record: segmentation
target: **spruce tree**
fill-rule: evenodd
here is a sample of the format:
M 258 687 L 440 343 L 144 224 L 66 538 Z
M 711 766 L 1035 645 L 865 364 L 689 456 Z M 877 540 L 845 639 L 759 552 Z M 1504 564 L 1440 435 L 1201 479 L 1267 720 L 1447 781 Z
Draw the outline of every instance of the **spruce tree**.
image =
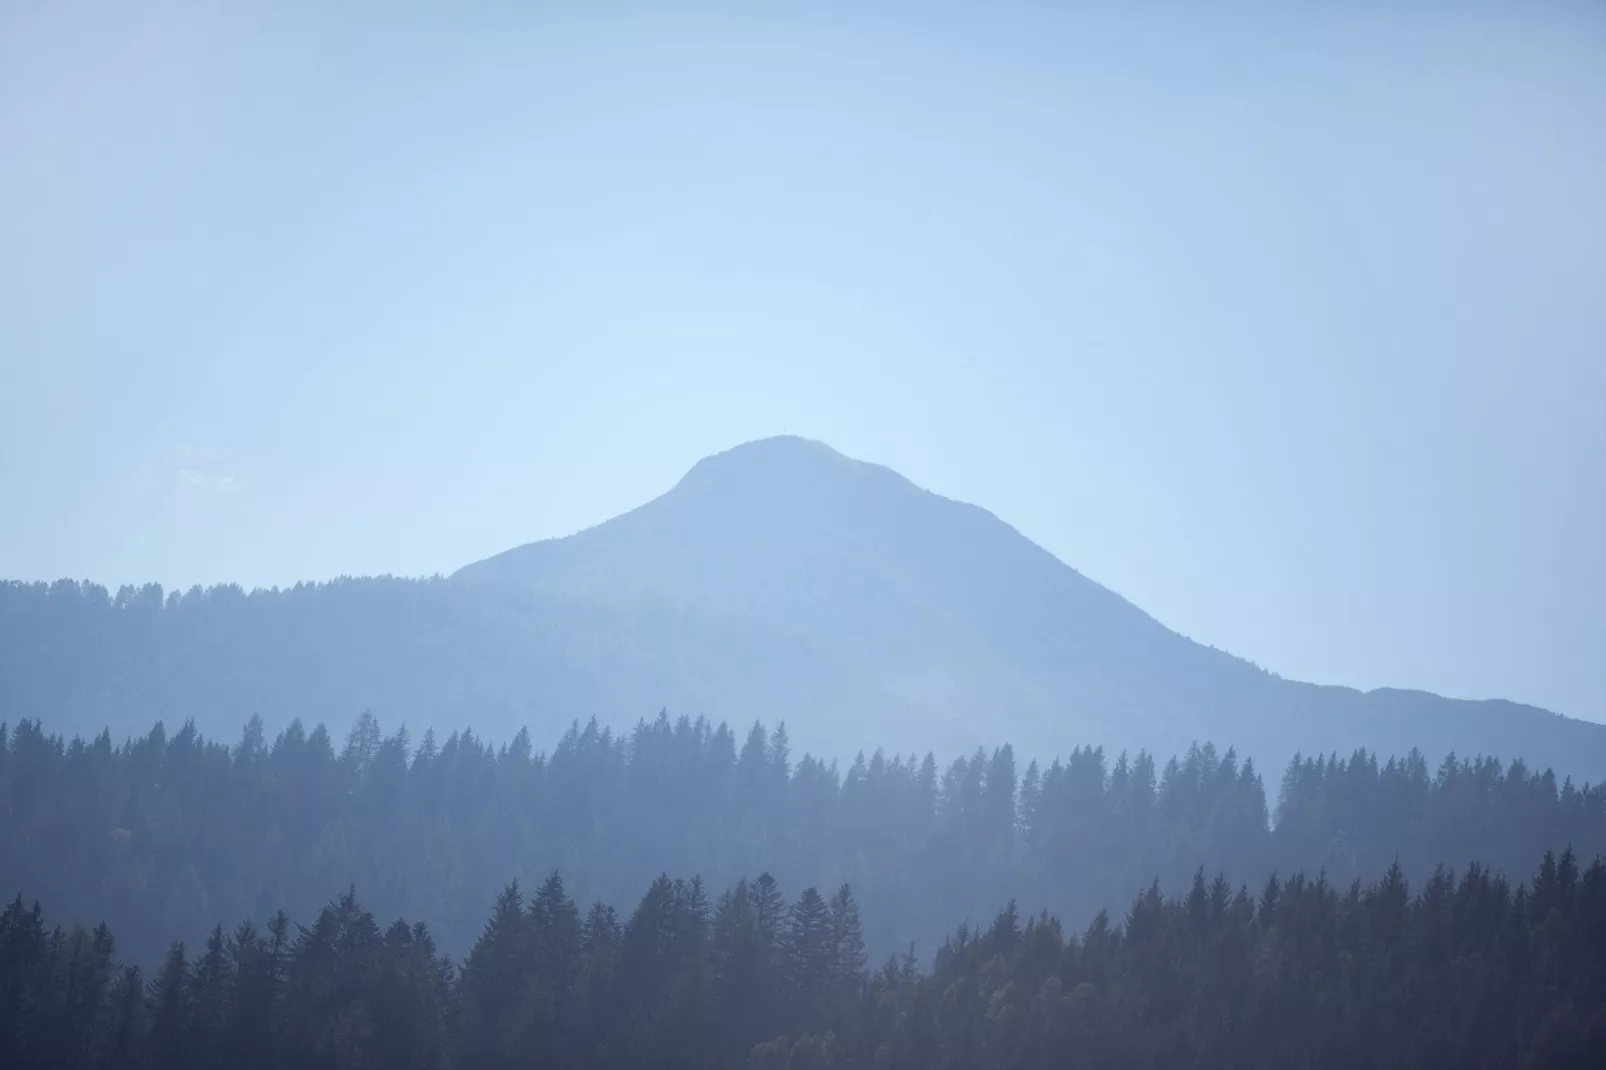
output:
M 830 907 L 813 887 L 805 889 L 789 910 L 783 939 L 784 973 L 788 996 L 802 1022 L 812 1025 L 822 1021 L 828 1008 L 836 964 L 836 949 L 833 937 Z
M 498 896 L 490 919 L 466 960 L 456 999 L 456 1031 L 461 1043 L 459 1060 L 467 1068 L 494 1068 L 513 1064 L 516 1041 L 522 1031 L 516 1014 L 524 987 L 529 955 L 530 924 L 518 885 L 514 880 Z
M 191 1065 L 193 1047 L 191 1043 L 192 1019 L 187 957 L 182 942 L 175 942 L 150 985 L 147 1001 L 146 1017 L 149 1022 L 149 1054 L 154 1066 L 172 1067 Z

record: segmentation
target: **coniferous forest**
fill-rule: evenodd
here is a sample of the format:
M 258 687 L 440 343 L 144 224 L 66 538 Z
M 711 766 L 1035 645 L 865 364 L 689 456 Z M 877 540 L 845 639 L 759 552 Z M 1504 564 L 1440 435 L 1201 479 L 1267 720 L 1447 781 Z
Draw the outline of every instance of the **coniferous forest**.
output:
M 515 884 L 504 890 L 460 969 L 441 954 L 425 924 L 381 923 L 349 891 L 298 927 L 284 916 L 217 929 L 193 952 L 177 942 L 150 971 L 120 963 L 112 930 L 52 927 L 19 899 L 0 915 L 0 1063 L 20 1067 L 515 1067 L 519 1066 L 828 1068 L 1243 1067 L 1598 1067 L 1606 1057 L 1606 864 L 1581 871 L 1571 853 L 1545 855 L 1530 883 L 1515 885 L 1475 864 L 1457 878 L 1440 869 L 1414 895 L 1398 866 L 1376 883 L 1339 888 L 1322 876 L 1270 877 L 1258 893 L 1198 874 L 1185 894 L 1169 899 L 1153 884 L 1114 920 L 1102 913 L 1079 935 L 1046 915 L 1024 918 L 1012 902 L 984 926 L 958 928 L 925 971 L 912 953 L 869 967 L 853 892 L 805 889 L 790 902 L 767 872 L 712 897 L 701 880 L 655 879 L 628 915 L 607 905 L 578 906 L 555 875 L 526 899 Z
M 215 4 L 0 0 L 0 993 L 0 1070 L 1606 1070 L 1606 303 L 1586 280 L 1606 278 L 1606 4 L 1304 4 L 1280 8 L 1052 3 L 935 5 Z
M 1166 893 L 1181 891 L 1199 869 L 1256 887 L 1274 873 L 1323 873 L 1334 886 L 1379 879 L 1396 860 L 1410 880 L 1424 882 L 1441 864 L 1458 873 L 1474 861 L 1516 882 L 1526 877 L 1538 852 L 1571 848 L 1586 861 L 1606 851 L 1606 791 L 1492 759 L 1447 761 L 1434 770 L 1413 755 L 1298 759 L 1268 789 L 1252 762 L 1207 744 L 1165 761 L 1080 748 L 1061 760 L 1019 768 L 1008 745 L 939 766 L 934 757 L 861 757 L 844 770 L 790 752 L 785 726 L 754 725 L 740 737 L 725 726 L 662 714 L 617 737 L 594 723 L 572 729 L 548 752 L 536 751 L 526 733 L 495 747 L 469 733 L 413 740 L 364 716 L 342 742 L 295 724 L 269 741 L 254 720 L 232 746 L 205 740 L 191 726 L 113 744 L 110 735 L 67 741 L 23 721 L 0 750 L 0 867 L 7 893 L 41 901 L 68 922 L 109 923 L 129 958 L 150 965 L 175 937 L 197 942 L 217 921 L 287 912 L 297 921 L 312 916 L 333 893 L 354 884 L 377 914 L 426 921 L 444 953 L 463 955 L 481 929 L 481 909 L 510 879 L 531 886 L 556 871 L 583 901 L 628 902 L 660 872 L 696 874 L 716 888 L 765 870 L 789 888 L 852 885 L 876 956 L 916 947 L 924 958 L 960 923 L 979 924 L 1010 899 L 1080 929 L 1102 909 L 1116 914 L 1155 879 Z

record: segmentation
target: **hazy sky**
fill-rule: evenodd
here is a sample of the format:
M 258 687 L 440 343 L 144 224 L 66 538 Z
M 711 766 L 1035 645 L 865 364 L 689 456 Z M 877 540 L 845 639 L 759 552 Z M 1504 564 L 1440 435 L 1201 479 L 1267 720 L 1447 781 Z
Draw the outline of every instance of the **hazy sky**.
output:
M 446 571 L 510 545 L 591 525 L 665 490 L 700 456 L 774 432 L 804 433 L 993 512 L 1177 629 L 1295 678 L 1515 697 L 1606 720 L 1606 12 L 1597 4 L 1196 4 L 1141 19 L 1068 4 L 862 5 L 204 4 L 4 0 L 0 19 L 0 576 L 265 585 L 350 573 Z

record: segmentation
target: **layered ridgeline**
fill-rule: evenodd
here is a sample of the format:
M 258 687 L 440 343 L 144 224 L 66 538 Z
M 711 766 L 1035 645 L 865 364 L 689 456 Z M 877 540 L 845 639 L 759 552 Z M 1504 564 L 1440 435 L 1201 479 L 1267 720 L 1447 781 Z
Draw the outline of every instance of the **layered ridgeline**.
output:
M 476 728 L 504 738 L 528 723 L 544 736 L 593 713 L 620 727 L 661 706 L 741 723 L 758 713 L 787 722 L 800 746 L 844 758 L 875 745 L 956 755 L 1002 735 L 1028 755 L 1052 755 L 1086 739 L 1119 750 L 1179 753 L 1195 740 L 1214 739 L 1277 769 L 1292 755 L 1372 748 L 1383 753 L 1514 757 L 1593 781 L 1606 778 L 1606 727 L 1503 701 L 1462 702 L 1414 692 L 1353 690 L 1286 681 L 1226 653 L 1191 642 L 1066 565 L 984 510 L 923 491 L 888 469 L 848 459 L 817 443 L 783 437 L 749 444 L 700 462 L 667 494 L 623 516 L 570 537 L 524 545 L 438 580 L 359 579 L 247 594 L 231 586 L 164 596 L 158 587 L 118 591 L 70 583 L 0 587 L 0 717 L 41 719 L 59 730 L 124 735 L 160 719 L 229 735 L 253 713 L 277 729 L 294 717 L 346 727 L 365 708 L 391 723 Z

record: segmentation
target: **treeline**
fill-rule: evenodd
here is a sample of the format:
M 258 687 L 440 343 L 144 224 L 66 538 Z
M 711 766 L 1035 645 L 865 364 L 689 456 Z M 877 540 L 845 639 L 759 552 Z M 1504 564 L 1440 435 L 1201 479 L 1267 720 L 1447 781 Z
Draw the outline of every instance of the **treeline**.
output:
M 247 920 L 228 933 L 218 925 L 195 956 L 177 941 L 149 977 L 138 965 L 119 965 L 109 927 L 46 930 L 40 907 L 26 909 L 20 897 L 0 916 L 0 1065 L 15 1067 L 311 1067 L 678 1066 L 741 1065 L 753 1044 L 786 1028 L 822 1028 L 849 1010 L 864 986 L 865 953 L 856 906 L 846 886 L 827 900 L 811 887 L 788 907 L 772 876 L 765 874 L 711 902 L 700 880 L 656 879 L 627 921 L 600 901 L 582 915 L 554 874 L 526 904 L 516 884 L 505 889 L 460 972 L 437 950 L 426 925 L 397 921 L 383 930 L 351 891 L 322 909 L 310 927 L 296 927 L 280 912 L 262 928 Z
M 1571 853 L 1546 856 L 1531 887 L 1516 887 L 1474 863 L 1459 880 L 1438 869 L 1414 899 L 1401 869 L 1392 866 L 1379 883 L 1338 888 L 1322 877 L 1270 878 L 1259 896 L 1198 873 L 1187 895 L 1167 901 L 1154 885 L 1133 903 L 1119 927 L 1101 914 L 1081 937 L 1069 937 L 1046 915 L 1022 923 L 1013 903 L 980 931 L 962 929 L 939 950 L 932 975 L 915 980 L 891 962 L 872 979 L 855 1013 L 824 1030 L 798 1032 L 754 1048 L 748 1065 L 755 1070 L 918 1067 L 924 1070 L 1032 1070 L 1062 1066 L 1287 1070 L 1291 1068 L 1578 1068 L 1606 1066 L 1606 866 L 1598 860 L 1581 875 Z
M 496 748 L 469 733 L 412 741 L 365 716 L 339 747 L 324 730 L 293 726 L 269 743 L 255 721 L 233 747 L 205 739 L 190 726 L 114 744 L 109 735 L 66 741 L 28 720 L 0 735 L 0 885 L 51 904 L 67 921 L 107 920 L 132 960 L 152 964 L 172 937 L 201 938 L 207 918 L 313 914 L 331 889 L 355 883 L 382 913 L 426 920 L 449 953 L 462 953 L 479 929 L 478 910 L 510 876 L 529 884 L 559 870 L 582 899 L 625 900 L 658 872 L 698 872 L 719 887 L 746 873 L 769 871 L 788 887 L 854 887 L 877 955 L 917 944 L 926 955 L 960 921 L 981 919 L 1010 898 L 1082 925 L 1102 909 L 1114 909 L 1156 879 L 1166 891 L 1182 890 L 1199 867 L 1257 886 L 1271 872 L 1324 871 L 1335 884 L 1379 877 L 1396 858 L 1413 881 L 1478 859 L 1496 873 L 1521 874 L 1539 849 L 1573 847 L 1586 858 L 1606 851 L 1606 792 L 1492 760 L 1445 763 L 1433 773 L 1416 756 L 1382 762 L 1372 755 L 1294 761 L 1285 773 L 1273 824 L 1262 779 L 1251 763 L 1205 745 L 1161 766 L 1146 755 L 1109 761 L 1098 748 L 1079 748 L 1063 761 L 1018 771 L 1009 746 L 939 766 L 933 758 L 869 756 L 842 770 L 791 754 L 786 731 L 756 725 L 740 739 L 726 726 L 661 715 L 618 737 L 593 723 L 571 729 L 548 754 L 535 751 L 526 732 Z
M 1277 679 L 1249 664 L 1175 636 L 1008 536 L 998 566 L 1019 552 L 1051 568 L 1037 580 L 1018 573 L 1010 594 L 956 575 L 933 558 L 909 577 L 903 551 L 862 563 L 904 593 L 865 603 L 851 567 L 815 605 L 777 608 L 761 596 L 751 612 L 714 612 L 702 597 L 614 599 L 537 594 L 523 582 L 372 577 L 249 591 L 232 584 L 176 591 L 153 584 L 110 589 L 90 582 L 0 583 L 0 720 L 42 720 L 52 731 L 90 738 L 109 725 L 118 740 L 161 719 L 173 730 L 193 719 L 204 736 L 232 741 L 247 716 L 260 713 L 275 732 L 295 717 L 345 733 L 358 711 L 372 709 L 388 724 L 454 730 L 470 727 L 499 744 L 527 725 L 541 744 L 557 738 L 574 715 L 601 714 L 611 723 L 659 708 L 789 722 L 799 749 L 848 761 L 857 749 L 958 755 L 1008 739 L 1022 757 L 1045 759 L 1078 741 L 1169 757 L 1198 739 L 1236 745 L 1275 775 L 1295 752 L 1347 755 L 1360 746 L 1398 757 L 1418 747 L 1434 769 L 1447 754 L 1517 756 L 1582 781 L 1606 781 L 1606 727 L 1503 701 L 1461 702 L 1415 692 L 1321 687 Z M 910 671 L 946 681 L 938 694 L 915 695 L 900 683 Z M 954 544 L 917 525 L 916 556 Z M 868 629 L 867 641 L 842 645 L 841 636 Z M 927 611 L 937 603 L 956 609 L 957 617 Z
M 508 1068 L 524 1066 L 781 1070 L 1031 1070 L 1069 1065 L 1133 1068 L 1591 1068 L 1606 1065 L 1606 864 L 1580 872 L 1571 853 L 1546 856 L 1531 886 L 1514 887 L 1476 864 L 1458 880 L 1439 870 L 1414 899 L 1398 866 L 1373 885 L 1339 890 L 1321 877 L 1270 878 L 1259 895 L 1198 873 L 1187 895 L 1166 900 L 1155 885 L 1132 901 L 1121 924 L 1100 913 L 1083 935 L 1068 937 L 1047 914 L 1023 921 L 1013 902 L 982 929 L 962 928 L 942 946 L 928 975 L 910 954 L 868 972 L 851 892 L 805 892 L 788 907 L 770 875 L 738 884 L 713 903 L 700 882 L 657 878 L 627 920 L 600 902 L 582 913 L 554 876 L 527 903 L 514 885 L 503 893 L 459 972 L 436 948 L 427 927 L 398 921 L 383 929 L 349 892 L 294 932 L 285 916 L 215 931 L 194 956 L 176 943 L 152 974 L 118 963 L 110 929 L 46 929 L 40 910 L 16 901 L 0 915 L 0 1065 L 35 1068 Z

